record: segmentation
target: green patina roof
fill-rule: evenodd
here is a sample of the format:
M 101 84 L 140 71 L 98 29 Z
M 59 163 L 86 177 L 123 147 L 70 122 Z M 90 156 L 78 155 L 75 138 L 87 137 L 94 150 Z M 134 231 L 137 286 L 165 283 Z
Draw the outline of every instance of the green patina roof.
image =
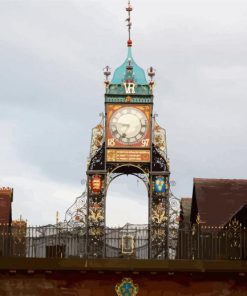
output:
M 132 54 L 131 47 L 128 47 L 128 54 L 126 59 L 124 63 L 119 67 L 115 70 L 111 84 L 121 84 L 125 81 L 128 80 L 132 80 L 138 85 L 148 85 L 145 74 L 144 70 L 136 64 L 132 56 Z M 129 65 L 129 61 L 134 70 L 130 72 L 132 73 L 128 73 L 127 69 L 125 68 Z
M 152 101 L 152 92 L 149 84 L 147 81 L 144 70 L 137 65 L 133 59 L 132 54 L 131 47 L 128 47 L 128 52 L 127 57 L 124 63 L 119 67 L 114 72 L 112 81 L 110 82 L 109 86 L 106 91 L 106 101 L 117 101 L 120 97 L 117 99 L 108 96 L 123 96 L 129 95 L 134 96 L 146 96 L 147 101 Z M 127 94 L 125 89 L 124 82 L 135 82 L 135 92 L 131 94 Z

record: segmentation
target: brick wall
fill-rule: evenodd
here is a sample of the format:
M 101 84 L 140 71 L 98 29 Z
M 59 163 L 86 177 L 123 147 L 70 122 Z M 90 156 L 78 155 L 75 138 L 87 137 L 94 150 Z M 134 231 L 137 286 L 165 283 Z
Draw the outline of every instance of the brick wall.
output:
M 90 296 L 111 296 L 116 295 L 115 289 L 115 285 L 120 282 L 124 277 L 128 277 L 132 279 L 134 283 L 139 285 L 139 296 L 192 296 L 196 295 L 201 296 L 247 296 L 247 275 L 244 273 L 206 273 L 178 273 L 130 272 L 119 272 L 107 271 L 103 272 L 97 271 L 59 271 L 49 272 L 41 271 L 37 272 L 25 271 L 2 271 L 0 275 L 0 295 L 3 296 Z

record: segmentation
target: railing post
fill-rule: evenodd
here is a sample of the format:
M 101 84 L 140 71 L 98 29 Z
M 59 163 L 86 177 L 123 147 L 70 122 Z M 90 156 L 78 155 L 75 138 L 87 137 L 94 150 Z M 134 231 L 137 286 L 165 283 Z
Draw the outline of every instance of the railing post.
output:
M 229 232 L 230 242 L 229 240 L 230 248 L 230 259 L 235 259 L 233 260 L 241 259 L 241 232 L 242 226 L 240 222 L 235 218 L 233 220 L 229 222 Z
M 198 212 L 197 216 L 196 223 L 192 225 L 192 247 L 191 245 L 192 251 L 192 260 L 199 259 L 200 259 L 200 237 L 201 233 L 200 220 L 200 216 Z

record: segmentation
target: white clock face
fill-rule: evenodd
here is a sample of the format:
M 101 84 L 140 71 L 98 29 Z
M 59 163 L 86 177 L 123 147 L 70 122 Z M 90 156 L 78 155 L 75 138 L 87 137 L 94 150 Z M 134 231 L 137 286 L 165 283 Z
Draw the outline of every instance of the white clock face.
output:
M 140 110 L 136 108 L 130 107 L 123 107 L 116 111 L 112 116 L 110 123 L 110 127 L 112 135 L 116 139 L 121 143 L 130 145 L 137 143 L 145 137 L 147 130 L 148 125 L 148 121 L 146 115 Z

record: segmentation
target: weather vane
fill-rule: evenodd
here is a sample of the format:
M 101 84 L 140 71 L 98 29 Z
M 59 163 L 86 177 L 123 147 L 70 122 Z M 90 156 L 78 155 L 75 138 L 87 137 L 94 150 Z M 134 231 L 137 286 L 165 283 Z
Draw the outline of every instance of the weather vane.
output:
M 131 5 L 130 0 L 128 2 L 128 8 L 127 6 L 126 10 L 128 13 L 128 18 L 126 19 L 127 23 L 128 30 L 129 36 L 128 36 L 129 38 L 127 43 L 128 47 L 131 47 L 132 46 L 131 33 L 131 29 L 132 25 L 131 20 L 131 13 L 133 10 L 132 6 Z

